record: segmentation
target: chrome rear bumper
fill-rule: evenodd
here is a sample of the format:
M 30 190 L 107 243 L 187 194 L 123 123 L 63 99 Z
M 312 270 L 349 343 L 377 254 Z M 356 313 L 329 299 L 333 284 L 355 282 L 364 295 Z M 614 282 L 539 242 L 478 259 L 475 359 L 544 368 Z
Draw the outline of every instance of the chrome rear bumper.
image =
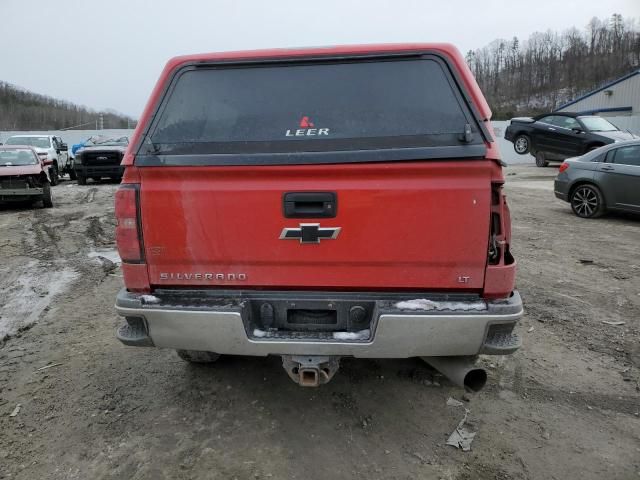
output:
M 391 307 L 389 301 L 377 301 L 368 336 L 356 339 L 338 335 L 336 339 L 318 334 L 317 338 L 308 333 L 299 337 L 288 337 L 277 332 L 255 332 L 247 321 L 248 309 L 243 297 L 219 298 L 214 302 L 199 305 L 181 304 L 173 294 L 170 301 L 165 301 L 160 293 L 149 301 L 143 296 L 122 290 L 117 297 L 116 311 L 128 321 L 118 330 L 117 337 L 127 345 L 164 347 L 176 349 L 209 351 L 221 354 L 258 356 L 275 355 L 308 355 L 351 356 L 361 358 L 402 358 L 422 356 L 447 356 L 513 353 L 521 344 L 519 337 L 512 331 L 523 313 L 522 302 L 517 290 L 507 299 L 486 303 L 486 309 L 480 311 L 467 309 L 464 302 L 456 302 L 456 310 L 407 311 Z

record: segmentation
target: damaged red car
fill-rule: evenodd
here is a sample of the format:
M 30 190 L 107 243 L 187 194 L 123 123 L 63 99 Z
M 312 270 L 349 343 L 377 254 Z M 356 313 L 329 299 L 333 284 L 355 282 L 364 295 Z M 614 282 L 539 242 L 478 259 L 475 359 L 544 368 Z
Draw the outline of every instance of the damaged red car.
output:
M 47 208 L 53 207 L 51 184 L 50 166 L 40 159 L 35 150 L 28 146 L 15 146 L 0 146 L 0 203 L 11 202 L 30 202 L 34 205 L 38 204 L 42 207 Z

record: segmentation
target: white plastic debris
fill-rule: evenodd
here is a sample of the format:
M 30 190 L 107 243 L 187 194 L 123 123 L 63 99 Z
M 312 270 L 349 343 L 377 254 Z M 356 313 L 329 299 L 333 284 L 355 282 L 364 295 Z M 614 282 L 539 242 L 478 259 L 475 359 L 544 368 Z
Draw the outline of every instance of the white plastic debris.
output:
M 16 417 L 20 411 L 21 409 L 21 404 L 17 404 L 13 411 L 8 415 L 11 417 Z
M 449 397 L 446 404 L 448 405 L 446 406 L 459 407 L 463 405 L 463 403 L 462 402 L 455 399 L 451 397 Z
M 370 338 L 370 329 L 365 329 L 367 330 L 363 330 L 355 332 L 333 332 L 333 338 L 337 340 L 362 340 Z
M 254 329 L 253 334 L 254 337 L 263 338 L 261 337 L 265 337 L 269 334 L 267 332 L 259 329 Z
M 477 432 L 471 432 L 466 429 L 464 425 L 470 412 L 468 409 L 465 409 L 465 414 L 463 418 L 459 423 L 456 428 L 452 433 L 446 443 L 447 444 L 463 450 L 464 451 L 471 451 L 471 444 Z
M 613 326 L 620 326 L 625 324 L 625 322 L 623 321 L 602 321 L 603 324 L 605 324 Z
M 159 303 L 161 300 L 157 297 L 153 295 L 150 295 L 146 294 L 139 297 L 146 303 Z
M 49 364 L 44 366 L 37 369 L 35 370 L 38 371 L 44 370 L 55 367 L 60 366 L 63 364 L 61 363 L 52 363 L 54 364 Z
M 402 301 L 395 303 L 394 307 L 403 310 L 434 310 L 441 311 L 445 310 L 458 311 L 480 311 L 488 309 L 484 301 L 466 302 L 436 301 L 425 299 L 413 299 L 415 300 Z
M 91 258 L 95 258 L 99 260 L 102 258 L 106 259 L 112 262 L 117 265 L 121 264 L 121 259 L 117 250 L 113 249 L 100 249 L 96 250 L 92 250 L 86 255 Z

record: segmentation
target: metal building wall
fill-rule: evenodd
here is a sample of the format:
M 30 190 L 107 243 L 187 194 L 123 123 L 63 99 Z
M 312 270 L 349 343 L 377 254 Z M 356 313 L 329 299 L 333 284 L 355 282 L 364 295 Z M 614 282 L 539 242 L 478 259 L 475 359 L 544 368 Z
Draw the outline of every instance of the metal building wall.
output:
M 640 115 L 640 72 L 614 85 L 587 97 L 558 111 L 563 112 L 582 112 L 609 108 L 632 107 L 631 112 L 603 112 L 599 114 L 603 116 Z M 610 96 L 604 93 L 609 90 L 613 92 Z

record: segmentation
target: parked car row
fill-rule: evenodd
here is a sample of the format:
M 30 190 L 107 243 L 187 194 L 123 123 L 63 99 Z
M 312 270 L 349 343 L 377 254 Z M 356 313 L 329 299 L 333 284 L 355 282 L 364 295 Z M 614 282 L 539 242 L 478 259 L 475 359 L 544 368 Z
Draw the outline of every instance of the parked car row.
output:
M 29 202 L 48 208 L 53 206 L 51 187 L 57 185 L 61 176 L 67 173 L 71 180 L 76 180 L 81 185 L 86 185 L 88 177 L 96 181 L 106 177 L 120 182 L 124 168 L 119 165 L 129 142 L 127 137 L 113 138 L 101 136 L 93 137 L 84 142 L 75 153 L 75 157 L 71 158 L 68 153 L 68 147 L 59 137 L 52 135 L 15 135 L 6 140 L 4 145 L 0 144 L 0 203 L 15 202 Z
M 5 144 L 15 146 L 30 146 L 36 153 L 50 168 L 51 185 L 57 185 L 60 176 L 68 173 L 72 173 L 70 166 L 67 144 L 62 141 L 59 137 L 52 135 L 15 135 L 7 139 Z
M 640 137 L 630 132 L 621 130 L 603 117 L 573 113 L 555 112 L 534 117 L 512 118 L 503 138 L 513 143 L 514 151 L 520 155 L 533 154 L 537 167 L 547 167 L 550 161 L 562 161 L 555 181 L 554 192 L 556 197 L 569 203 L 574 213 L 583 218 L 597 218 L 609 210 L 626 211 L 640 213 Z
M 515 152 L 521 155 L 532 154 L 535 158 L 537 167 L 546 167 L 550 161 L 561 161 L 568 158 L 582 155 L 590 151 L 611 143 L 636 139 L 636 135 L 621 130 L 603 117 L 573 113 L 561 113 L 555 112 L 530 118 L 524 117 L 511 119 L 510 124 L 506 129 L 504 138 L 513 143 Z

